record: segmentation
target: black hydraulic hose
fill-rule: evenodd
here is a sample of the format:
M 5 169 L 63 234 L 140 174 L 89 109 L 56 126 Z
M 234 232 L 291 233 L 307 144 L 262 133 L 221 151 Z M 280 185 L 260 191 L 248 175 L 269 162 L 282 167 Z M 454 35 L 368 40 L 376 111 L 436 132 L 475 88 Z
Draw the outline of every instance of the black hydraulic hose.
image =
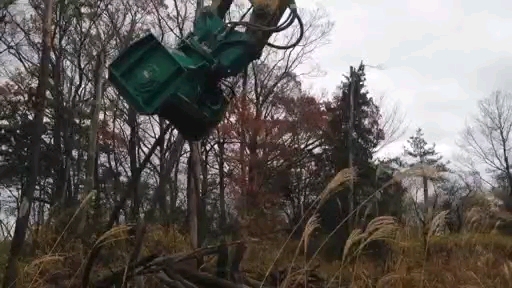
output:
M 268 27 L 261 25 L 256 24 L 245 21 L 232 21 L 225 23 L 228 25 L 239 26 L 243 26 L 257 30 L 274 33 L 280 32 L 285 30 L 289 28 L 293 23 L 298 14 L 296 13 L 291 12 L 283 23 L 275 27 Z
M 302 40 L 304 36 L 304 24 L 298 12 L 298 10 L 295 4 L 292 4 L 287 7 L 291 10 L 285 21 L 281 24 L 275 27 L 268 27 L 261 25 L 250 23 L 246 21 L 234 21 L 226 23 L 235 26 L 243 26 L 254 29 L 267 32 L 275 33 L 283 31 L 287 29 L 297 20 L 300 29 L 299 33 L 299 37 L 291 44 L 283 46 L 271 43 L 267 43 L 266 45 L 272 48 L 281 50 L 285 50 L 293 48 L 299 45 Z
M 293 7 L 290 6 L 290 14 L 293 14 L 299 25 L 299 37 L 291 44 L 283 46 L 274 44 L 268 42 L 267 45 L 268 46 L 275 49 L 284 50 L 290 49 L 295 47 L 299 45 L 299 44 L 302 40 L 304 36 L 304 32 L 305 28 L 304 29 L 304 24 L 298 12 L 296 7 L 291 8 Z

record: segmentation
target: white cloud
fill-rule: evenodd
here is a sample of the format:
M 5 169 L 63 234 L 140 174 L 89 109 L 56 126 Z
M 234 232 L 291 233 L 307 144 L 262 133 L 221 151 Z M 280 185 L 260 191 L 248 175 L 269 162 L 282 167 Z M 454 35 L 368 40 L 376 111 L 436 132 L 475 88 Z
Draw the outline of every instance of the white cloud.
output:
M 333 90 L 340 81 L 342 75 L 348 72 L 349 65 L 357 65 L 362 60 L 371 65 L 383 64 L 387 69 L 380 71 L 369 69 L 367 73 L 368 85 L 372 93 L 385 95 L 401 102 L 407 113 L 410 130 L 406 138 L 418 127 L 423 127 L 427 141 L 436 142 L 439 151 L 449 158 L 457 151 L 455 140 L 466 119 L 476 108 L 476 101 L 496 88 L 512 89 L 512 7 L 512 3 L 495 0 L 484 1 L 440 0 L 427 1 L 421 0 L 355 0 L 351 1 L 319 0 L 298 0 L 298 5 L 312 7 L 319 5 L 325 7 L 336 24 L 332 37 L 332 44 L 317 50 L 315 57 L 328 75 L 319 79 L 308 80 L 316 87 Z M 397 153 L 402 151 L 403 141 L 389 147 L 382 153 Z
M 412 17 L 421 19 L 427 21 L 446 21 L 450 19 L 451 13 L 451 9 L 443 8 L 443 4 L 445 5 L 452 1 L 434 0 L 429 1 L 407 1 L 406 7 L 408 14 Z

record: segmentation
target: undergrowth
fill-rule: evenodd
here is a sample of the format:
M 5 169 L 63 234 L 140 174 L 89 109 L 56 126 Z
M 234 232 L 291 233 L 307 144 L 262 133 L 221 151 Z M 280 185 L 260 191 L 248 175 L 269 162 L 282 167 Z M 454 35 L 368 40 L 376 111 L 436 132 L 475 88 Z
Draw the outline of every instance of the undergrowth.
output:
M 336 240 L 333 235 L 320 235 L 312 232 L 319 230 L 317 211 L 329 196 L 339 191 L 338 187 L 354 176 L 350 172 L 342 171 L 331 181 L 307 215 L 313 215 L 304 220 L 307 224 L 300 240 L 293 240 L 291 236 L 295 231 L 288 235 L 278 234 L 249 241 L 247 251 L 241 265 L 241 270 L 261 282 L 280 274 L 287 276 L 279 281 L 279 287 L 352 287 L 357 288 L 384 287 L 426 287 L 512 287 L 512 238 L 493 231 L 484 233 L 465 231 L 459 234 L 435 235 L 436 226 L 440 224 L 446 213 L 442 212 L 435 216 L 427 228 L 427 234 L 419 233 L 417 228 L 405 226 L 389 216 L 381 216 L 370 221 L 364 229 L 354 229 L 348 238 L 337 261 L 325 261 Z M 93 232 L 87 241 L 67 237 L 66 231 L 57 232 L 52 226 L 41 226 L 37 232 L 37 241 L 32 241 L 26 256 L 19 261 L 20 287 L 48 287 L 55 283 L 62 287 L 77 287 L 84 262 L 93 246 L 103 245 L 103 249 L 90 276 L 97 279 L 125 266 L 134 247 L 133 226 L 116 226 L 104 234 L 95 236 Z M 190 239 L 173 227 L 152 225 L 148 227 L 141 255 L 166 254 L 190 251 Z M 322 280 L 321 286 L 306 286 L 304 274 L 318 274 Z M 9 242 L 0 242 L 0 264 L 5 265 L 9 249 Z M 307 251 L 310 241 L 317 241 L 321 243 L 316 251 Z M 214 268 L 216 258 L 213 256 L 205 260 L 205 265 Z M 150 278 L 147 283 L 152 283 Z
M 512 287 L 512 239 L 508 236 L 481 233 L 438 236 L 432 238 L 429 245 L 429 255 L 424 255 L 422 239 L 418 238 L 400 239 L 404 235 L 399 232 L 391 242 L 392 252 L 388 258 L 378 262 L 371 256 L 358 255 L 360 246 L 344 250 L 354 253 L 338 261 L 325 261 L 320 255 L 309 265 L 334 287 L 494 287 Z M 83 246 L 68 242 L 59 247 L 51 254 L 45 254 L 52 243 L 39 243 L 43 246 L 32 259 L 22 259 L 19 267 L 22 287 L 46 287 L 53 283 L 67 284 L 70 279 L 78 277 L 77 273 L 85 258 Z M 274 270 L 286 269 L 293 262 L 300 267 L 305 267 L 310 260 L 301 253 L 295 258 L 298 241 L 290 241 L 279 256 L 278 252 L 285 239 L 274 239 L 271 241 L 261 241 L 252 243 L 242 264 L 242 270 L 256 279 L 261 279 L 277 257 Z M 121 234 L 125 227 L 117 227 L 119 235 L 111 235 L 102 257 L 92 273 L 98 278 L 124 265 L 131 250 L 129 240 Z M 142 254 L 161 253 L 173 253 L 188 249 L 188 239 L 172 229 L 154 226 L 149 234 Z M 0 263 L 5 266 L 9 243 L 0 243 Z M 205 261 L 213 265 L 215 258 Z M 357 245 L 353 242 L 346 245 Z

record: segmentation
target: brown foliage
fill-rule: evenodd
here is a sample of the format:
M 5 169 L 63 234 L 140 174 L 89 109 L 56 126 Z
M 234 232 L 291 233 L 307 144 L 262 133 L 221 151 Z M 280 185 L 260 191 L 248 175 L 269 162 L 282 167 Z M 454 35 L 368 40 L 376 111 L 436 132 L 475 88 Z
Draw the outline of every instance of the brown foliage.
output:
M 300 165 L 304 152 L 315 147 L 319 135 L 325 127 L 327 120 L 325 111 L 320 103 L 315 97 L 307 95 L 274 95 L 272 99 L 272 106 L 266 108 L 266 113 L 259 112 L 255 108 L 243 103 L 243 98 L 239 97 L 234 101 L 231 112 L 227 120 L 221 125 L 219 130 L 222 136 L 236 143 L 228 148 L 228 162 L 233 172 L 229 176 L 231 191 L 243 196 L 248 191 L 255 195 L 247 195 L 250 209 L 264 206 L 264 203 L 280 202 L 276 200 L 270 201 L 270 194 L 277 192 L 266 190 L 265 186 L 275 175 L 269 172 L 292 166 Z M 265 198 L 258 201 L 259 196 Z M 279 194 L 274 194 L 274 199 Z M 252 98 L 257 96 L 248 95 Z

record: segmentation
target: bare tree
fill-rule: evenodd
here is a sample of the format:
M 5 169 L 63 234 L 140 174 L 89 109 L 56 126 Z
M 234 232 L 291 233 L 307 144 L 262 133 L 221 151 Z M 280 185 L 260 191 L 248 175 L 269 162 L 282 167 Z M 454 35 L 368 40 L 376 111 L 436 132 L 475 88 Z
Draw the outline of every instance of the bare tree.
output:
M 472 160 L 478 164 L 485 165 L 489 172 L 505 175 L 508 182 L 509 189 L 508 194 L 512 196 L 512 176 L 510 170 L 509 156 L 512 142 L 512 94 L 504 91 L 496 91 L 478 102 L 478 113 L 472 117 L 465 127 L 458 142 L 459 148 Z
M 153 220 L 157 204 L 162 216 L 174 214 L 170 221 L 183 221 L 179 217 L 188 209 L 193 216 L 189 224 L 194 248 L 199 247 L 215 225 L 214 216 L 220 217 L 217 226 L 226 231 L 233 214 L 234 171 L 238 168 L 232 156 L 238 145 L 243 151 L 242 168 L 245 182 L 250 182 L 255 189 L 278 190 L 290 194 L 293 178 L 299 179 L 302 192 L 293 195 L 298 216 L 315 190 L 309 187 L 309 171 L 313 168 L 302 165 L 312 162 L 312 151 L 319 146 L 321 129 L 324 119 L 321 102 L 300 87 L 300 76 L 314 73 L 313 69 L 297 74 L 297 67 L 306 65 L 316 48 L 327 43 L 332 24 L 321 10 L 302 13 L 306 31 L 301 44 L 293 49 L 279 51 L 274 48 L 265 48 L 262 59 L 249 68 L 246 93 L 241 93 L 240 82 L 233 89 L 245 98 L 246 125 L 234 126 L 237 135 L 218 133 L 202 146 L 192 143 L 189 171 L 189 187 L 180 181 L 187 174 L 182 149 L 184 140 L 175 133 L 166 134 L 171 126 L 163 119 L 138 115 L 125 104 L 102 72 L 123 47 L 150 30 L 165 43 L 171 43 L 182 37 L 192 25 L 194 1 L 150 1 L 142 2 L 110 0 L 97 2 L 53 1 L 54 9 L 44 14 L 42 1 L 18 2 L 31 12 L 21 14 L 14 9 L 6 9 L 10 24 L 0 27 L 0 54 L 3 61 L 11 60 L 12 65 L 5 65 L 0 72 L 20 91 L 23 108 L 13 110 L 16 118 L 28 114 L 27 121 L 34 124 L 28 104 L 48 97 L 48 104 L 37 111 L 36 121 L 44 120 L 44 132 L 15 132 L 23 138 L 40 144 L 26 144 L 35 151 L 39 148 L 42 156 L 18 150 L 30 156 L 2 162 L 2 169 L 33 162 L 32 172 L 19 174 L 10 182 L 17 182 L 11 198 L 23 199 L 19 215 L 25 215 L 27 203 L 35 203 L 32 215 L 37 214 L 37 225 L 31 226 L 33 219 L 18 219 L 8 271 L 12 268 L 22 248 L 24 238 L 36 240 L 36 233 L 26 236 L 32 226 L 35 232 L 40 224 L 67 230 L 62 235 L 74 237 L 75 224 L 65 228 L 58 221 L 70 221 L 63 211 L 75 213 L 79 199 L 92 190 L 97 191 L 93 212 L 96 217 L 82 222 L 87 228 L 84 233 L 97 233 L 130 220 L 138 221 L 136 243 L 130 262 L 136 261 L 140 252 L 146 224 Z M 91 250 L 82 272 L 82 284 L 86 288 L 95 260 L 104 261 L 99 255 L 102 245 Z M 297 40 L 297 27 L 293 27 L 284 35 L 277 35 L 269 42 L 287 45 Z M 52 20 L 51 41 L 41 36 L 41 22 Z M 267 32 L 251 31 L 264 47 Z M 208 160 L 214 150 L 218 151 L 217 163 Z M 11 109 L 1 109 L 2 119 L 10 114 Z M 91 237 L 79 237 L 86 248 Z M 266 187 L 267 180 L 274 180 L 276 186 Z M 50 47 L 41 54 L 41 42 Z M 2 108 L 14 103 L 13 96 Z M 4 137 L 3 143 L 11 142 L 9 137 Z M 17 278 L 13 274 L 6 273 L 6 277 Z M 235 107 L 242 96 L 233 101 Z M 204 150 L 204 159 L 197 153 Z M 110 215 L 103 213 L 112 208 Z M 265 205 L 265 213 L 271 210 Z M 29 161 L 29 157 L 40 161 Z M 241 256 L 245 250 L 239 249 Z
M 92 116 L 89 134 L 86 164 L 86 171 L 84 187 L 85 193 L 92 193 L 95 186 L 94 179 L 97 161 L 97 139 L 100 110 L 100 107 L 103 96 L 103 72 L 105 68 L 104 51 L 100 50 L 98 53 L 94 76 L 95 76 L 95 96 L 92 102 L 91 112 Z M 85 227 L 87 218 L 87 214 L 83 214 L 79 226 L 79 232 L 82 233 Z M 97 194 L 97 191 L 93 192 Z M 87 197 L 84 194 L 83 197 Z
M 403 109 L 402 104 L 398 101 L 394 101 L 388 97 L 387 98 L 385 94 L 381 94 L 376 100 L 376 104 L 381 110 L 382 119 L 381 120 L 382 129 L 384 130 L 385 138 L 379 145 L 375 150 L 374 153 L 381 151 L 382 149 L 395 142 L 399 139 L 404 136 L 408 128 L 406 117 L 406 113 Z
M 41 152 L 41 138 L 43 134 L 44 126 L 44 115 L 46 103 L 46 92 L 48 87 L 48 83 L 50 68 L 50 57 L 52 41 L 51 37 L 52 31 L 52 17 L 53 0 L 44 1 L 42 33 L 42 46 L 39 69 L 39 78 L 33 101 L 34 117 L 34 123 L 36 127 L 32 136 L 32 156 L 28 184 L 22 192 L 22 202 L 21 207 L 18 212 L 14 234 L 11 243 L 10 252 L 4 276 L 3 288 L 17 287 L 17 261 L 23 248 L 29 223 L 30 212 L 32 207 L 34 194 L 37 185 L 39 173 L 39 164 Z

